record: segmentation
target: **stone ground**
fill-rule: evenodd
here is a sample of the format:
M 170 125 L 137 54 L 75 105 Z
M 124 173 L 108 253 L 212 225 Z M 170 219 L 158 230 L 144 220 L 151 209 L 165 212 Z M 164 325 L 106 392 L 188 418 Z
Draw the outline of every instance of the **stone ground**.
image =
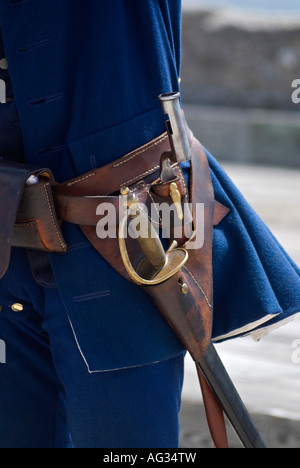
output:
M 300 448 L 300 364 L 297 359 L 293 359 L 296 344 L 300 342 L 300 319 L 298 315 L 294 321 L 275 331 L 257 344 L 250 338 L 237 339 L 217 346 L 218 351 L 230 375 L 269 448 Z M 224 167 L 239 188 L 273 232 L 296 263 L 300 266 L 300 212 L 299 208 L 300 196 L 300 170 L 231 164 L 225 163 Z M 205 419 L 199 387 L 192 362 L 187 357 L 181 417 L 181 447 L 190 448 L 200 447 L 205 448 L 212 447 Z M 231 447 L 241 447 L 230 427 L 229 435 Z

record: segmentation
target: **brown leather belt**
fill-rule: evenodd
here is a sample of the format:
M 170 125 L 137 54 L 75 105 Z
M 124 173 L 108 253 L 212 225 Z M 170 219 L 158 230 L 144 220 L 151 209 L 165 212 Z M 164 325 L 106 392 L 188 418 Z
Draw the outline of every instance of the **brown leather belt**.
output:
M 165 151 L 170 150 L 170 146 L 167 133 L 164 133 L 150 142 L 119 159 L 97 169 L 91 171 L 59 185 L 59 190 L 66 191 L 69 195 L 84 196 L 92 196 L 96 194 L 108 195 L 119 191 L 121 186 L 133 185 L 135 182 L 143 179 L 159 169 L 160 159 L 161 154 Z
M 169 136 L 165 133 L 142 147 L 107 165 L 84 174 L 61 184 L 56 184 L 51 171 L 47 169 L 38 169 L 23 165 L 16 165 L 0 160 L 0 241 L 2 248 L 0 254 L 0 278 L 4 275 L 9 264 L 11 245 L 51 252 L 66 252 L 67 246 L 60 229 L 60 222 L 65 221 L 79 225 L 82 230 L 98 252 L 123 276 L 130 279 L 120 255 L 118 238 L 99 239 L 95 227 L 99 219 L 97 209 L 101 203 L 109 203 L 119 210 L 120 188 L 127 186 L 137 195 L 140 202 L 147 204 L 166 201 L 171 205 L 170 190 L 170 182 L 162 184 L 159 178 L 161 155 L 170 149 Z M 191 186 L 189 191 L 183 174 L 178 164 L 173 165 L 174 179 L 183 203 L 190 203 L 193 213 L 198 202 L 205 206 L 205 242 L 202 249 L 195 250 L 183 267 L 161 284 L 143 286 L 197 363 L 204 354 L 211 340 L 212 312 L 212 225 L 220 223 L 229 210 L 215 200 L 206 153 L 200 144 L 188 130 L 188 135 L 192 156 Z M 38 176 L 40 182 L 35 185 L 26 186 L 26 181 L 31 174 Z M 184 232 L 176 243 L 183 246 L 190 241 Z M 129 238 L 128 251 L 135 252 L 137 242 Z M 221 445 L 227 445 L 221 428 Z M 193 219 L 192 215 L 185 221 L 190 225 Z
M 148 180 L 153 179 L 153 173 L 157 176 L 160 166 L 160 157 L 162 153 L 170 149 L 167 133 L 162 134 L 162 135 L 123 157 L 108 164 L 102 167 L 91 171 L 59 185 L 53 186 L 53 195 L 58 216 L 59 219 L 72 223 L 87 226 L 95 226 L 99 220 L 99 216 L 96 216 L 96 210 L 100 203 L 113 203 L 118 213 L 119 197 L 120 188 L 125 186 L 132 185 L 141 180 Z
M 52 252 L 65 252 L 67 247 L 60 229 L 60 222 L 65 221 L 80 225 L 95 226 L 99 219 L 96 215 L 97 206 L 102 202 L 108 202 L 114 204 L 118 210 L 118 196 L 106 198 L 109 194 L 119 191 L 121 186 L 127 184 L 133 184 L 140 179 L 149 177 L 159 169 L 159 162 L 160 154 L 170 148 L 166 133 L 123 157 L 107 165 L 89 172 L 59 185 L 55 183 L 54 177 L 49 169 L 39 169 L 26 165 L 0 160 L 0 242 L 1 246 L 0 259 L 0 278 L 5 274 L 9 264 L 11 246 L 21 247 Z M 40 183 L 35 185 L 26 186 L 26 180 L 33 174 L 39 177 Z
M 148 181 L 157 177 L 160 166 L 160 157 L 162 153 L 170 149 L 167 132 L 125 156 L 106 165 L 88 172 L 61 184 L 56 185 L 49 170 L 47 180 L 42 180 L 43 184 L 50 186 L 58 220 L 86 226 L 95 226 L 99 220 L 96 211 L 100 203 L 110 203 L 114 205 L 118 214 L 119 202 L 119 192 L 121 187 L 134 184 L 142 179 Z M 33 230 L 30 224 L 40 216 L 39 201 L 42 207 L 41 195 L 46 190 L 38 185 L 33 185 L 25 188 L 18 211 L 12 241 L 12 245 L 23 247 L 33 247 L 29 239 L 33 234 Z M 51 246 L 48 242 L 44 242 L 39 239 L 35 244 L 35 248 L 50 251 L 61 251 L 60 245 Z M 31 168 L 25 175 L 33 173 Z
M 50 171 L 46 170 L 40 171 L 43 176 L 40 184 L 25 187 L 21 199 L 15 197 L 16 175 L 20 166 L 11 165 L 12 194 L 6 200 L 14 200 L 15 204 L 10 207 L 10 214 L 16 216 L 14 228 L 10 235 L 5 234 L 13 246 L 32 248 L 39 250 L 60 252 L 68 250 L 59 228 L 59 222 L 64 221 L 83 226 L 96 226 L 100 218 L 97 214 L 97 209 L 101 203 L 110 203 L 115 207 L 117 218 L 119 214 L 119 192 L 121 187 L 134 185 L 140 181 L 147 183 L 156 179 L 159 174 L 161 154 L 170 150 L 168 135 L 164 133 L 155 139 L 121 158 L 99 168 L 93 170 L 61 184 L 56 184 Z M 226 211 L 223 206 L 215 201 L 214 220 L 215 226 L 222 219 Z M 31 167 L 23 166 L 24 176 L 20 183 L 20 192 L 25 182 L 25 177 L 38 172 Z M 176 167 L 182 195 L 186 189 L 183 176 L 179 168 Z M 189 140 L 192 145 L 193 138 L 192 133 L 189 131 Z M 5 166 L 0 161 L 0 168 Z M 2 269 L 0 260 L 0 274 Z M 3 181 L 2 188 L 6 185 Z

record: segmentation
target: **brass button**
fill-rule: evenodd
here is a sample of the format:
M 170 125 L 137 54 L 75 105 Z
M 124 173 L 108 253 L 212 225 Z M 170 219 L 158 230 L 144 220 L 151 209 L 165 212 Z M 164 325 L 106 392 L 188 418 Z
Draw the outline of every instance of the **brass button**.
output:
M 0 68 L 4 70 L 7 70 L 8 69 L 8 65 L 7 60 L 6 58 L 2 58 L 0 61 Z
M 23 305 L 19 303 L 16 303 L 12 305 L 11 308 L 14 312 L 19 312 L 23 311 Z
M 189 288 L 187 284 L 185 283 L 184 282 L 181 286 L 181 291 L 183 295 L 184 295 L 188 294 L 189 290 Z

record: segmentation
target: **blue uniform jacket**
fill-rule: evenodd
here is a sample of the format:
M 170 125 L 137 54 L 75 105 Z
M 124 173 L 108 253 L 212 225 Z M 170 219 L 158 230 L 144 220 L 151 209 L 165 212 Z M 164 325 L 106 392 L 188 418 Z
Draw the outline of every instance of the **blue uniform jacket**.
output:
M 181 1 L 175 0 L 0 0 L 0 24 L 22 131 L 25 157 L 28 163 L 52 169 L 57 181 L 64 181 L 122 156 L 157 136 L 165 130 L 164 120 L 157 97 L 160 93 L 178 90 L 180 66 Z M 90 372 L 130 367 L 166 359 L 182 352 L 182 346 L 144 292 L 115 273 L 95 251 L 76 226 L 64 224 L 63 230 L 70 249 L 67 254 L 50 255 L 57 284 L 80 350 Z M 276 321 L 300 311 L 299 270 L 287 256 L 214 159 L 208 154 L 217 199 L 232 209 L 231 213 L 214 232 L 215 306 L 214 336 L 221 339 L 231 333 L 242 334 L 249 323 L 251 330 L 270 320 Z M 289 279 L 282 286 L 282 276 Z M 278 265 L 274 270 L 274 257 Z

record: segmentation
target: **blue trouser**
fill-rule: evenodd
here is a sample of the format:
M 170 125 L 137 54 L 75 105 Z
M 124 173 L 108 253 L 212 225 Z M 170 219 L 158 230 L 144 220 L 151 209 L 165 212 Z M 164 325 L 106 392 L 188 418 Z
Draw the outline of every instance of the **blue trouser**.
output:
M 183 375 L 183 355 L 155 364 L 111 372 L 89 373 L 77 345 L 65 310 L 55 287 L 43 287 L 37 284 L 32 275 L 25 250 L 13 249 L 9 270 L 0 282 L 0 338 L 6 344 L 6 363 L 0 364 L 0 448 L 57 448 L 66 447 L 95 448 L 145 448 L 178 447 L 179 431 L 178 417 L 180 406 Z M 12 306 L 17 303 L 23 304 L 23 311 L 13 311 Z

